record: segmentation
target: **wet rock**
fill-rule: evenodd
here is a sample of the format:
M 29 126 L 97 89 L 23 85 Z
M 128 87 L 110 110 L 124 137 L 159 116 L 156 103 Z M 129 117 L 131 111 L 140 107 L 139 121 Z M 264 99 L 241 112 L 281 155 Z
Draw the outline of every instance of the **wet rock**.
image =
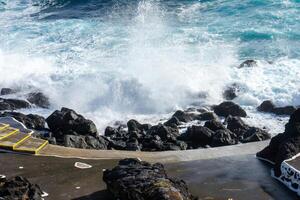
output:
M 224 125 L 219 121 L 215 120 L 210 120 L 206 122 L 205 123 L 204 127 L 206 127 L 213 131 L 222 130 L 222 129 L 226 129 Z
M 180 135 L 177 127 L 171 127 L 160 124 L 157 125 L 152 127 L 151 128 L 147 133 L 147 134 L 154 135 L 152 136 L 156 135 L 160 137 L 162 141 L 166 141 L 169 140 L 174 141 Z
M 199 114 L 197 117 L 198 120 L 202 121 L 213 120 L 217 120 L 218 118 L 218 116 L 213 112 L 204 112 L 206 113 Z
M 10 88 L 2 88 L 0 94 L 1 95 L 7 95 L 16 93 L 16 91 Z
M 0 117 L 12 117 L 16 119 L 18 121 L 24 124 L 27 128 L 31 129 L 40 130 L 44 130 L 45 128 L 45 118 L 41 116 L 32 114 L 26 115 L 21 113 L 15 112 L 4 112 L 0 114 Z
M 110 149 L 120 150 L 124 150 L 126 149 L 126 145 L 127 145 L 125 141 L 121 140 L 111 140 L 109 146 Z
M 94 123 L 90 120 L 86 119 L 82 116 L 78 114 L 73 110 L 66 108 L 62 108 L 61 111 L 57 110 L 50 115 L 46 120 L 47 123 L 54 136 L 58 140 L 63 140 L 65 134 L 66 135 L 87 135 L 95 137 L 99 134 L 97 134 L 97 129 Z
M 261 105 L 257 107 L 257 110 L 263 112 L 272 112 L 275 107 L 275 106 L 272 101 L 268 100 L 264 101 L 263 101 Z
M 234 117 L 231 116 L 227 117 L 225 121 L 227 124 L 227 129 L 228 129 L 232 132 L 236 134 L 237 136 L 242 137 L 245 133 L 250 127 L 244 123 L 242 119 L 239 117 Z
M 234 133 L 233 133 L 227 129 L 220 129 L 216 131 L 212 138 L 211 146 L 214 147 L 224 146 L 228 145 L 232 145 L 237 144 L 237 142 L 234 138 Z
M 292 106 L 287 106 L 283 107 L 275 107 L 272 112 L 273 113 L 277 115 L 290 115 L 297 110 L 296 109 L 296 108 Z
M 275 174 L 276 176 L 280 176 L 281 172 L 280 168 L 283 161 L 294 156 L 300 152 L 300 109 L 297 109 L 290 117 L 289 122 L 285 125 L 285 129 L 284 133 L 276 135 L 271 139 L 270 143 L 266 148 L 261 151 L 257 153 L 257 157 L 265 159 L 270 161 L 274 163 L 275 164 L 274 171 L 275 169 Z
M 246 117 L 247 115 L 245 111 L 238 105 L 230 101 L 225 101 L 218 105 L 213 107 L 215 113 L 219 116 L 221 116 L 226 117 L 230 115 L 233 116 Z
M 65 135 L 64 138 L 64 146 L 68 147 L 86 149 L 107 149 L 108 142 L 102 137 L 97 137 L 97 138 L 92 136 L 74 135 Z
M 9 104 L 5 102 L 1 102 L 1 99 L 0 102 L 0 111 L 3 110 L 13 110 L 12 106 Z
M 28 94 L 27 100 L 31 103 L 42 108 L 49 108 L 50 106 L 49 98 L 45 96 L 42 92 L 36 92 Z
M 239 86 L 237 84 L 233 84 L 231 85 L 226 89 L 225 90 L 223 93 L 223 97 L 227 100 L 232 100 L 236 98 L 237 97 L 240 90 Z
M 182 180 L 177 179 L 168 177 L 165 170 L 163 165 L 158 163 L 152 165 L 146 162 L 142 162 L 136 159 L 124 159 L 119 162 L 119 165 L 111 170 L 104 171 L 103 175 L 103 179 L 107 186 L 107 189 L 113 194 L 114 198 L 118 199 L 127 200 L 194 200 L 195 198 L 189 192 L 186 183 Z
M 116 136 L 119 132 L 117 129 L 109 126 L 107 127 L 106 127 L 104 135 L 107 137 L 111 137 Z
M 257 62 L 254 60 L 250 60 L 252 59 L 248 60 L 247 60 L 240 64 L 238 68 L 253 67 L 257 66 Z
M 179 110 L 175 112 L 173 116 L 174 117 L 176 117 L 179 121 L 187 123 L 185 122 L 188 122 L 193 121 L 195 118 L 195 114 L 193 113 L 186 112 Z
M 231 132 L 235 133 L 235 134 L 239 141 L 244 143 L 251 142 L 261 141 L 266 140 L 271 138 L 271 135 L 267 132 L 259 128 L 255 127 L 251 127 L 244 123 L 241 118 L 229 116 L 230 117 L 226 118 L 227 127 Z
M 3 110 L 14 110 L 18 109 L 29 108 L 31 107 L 29 103 L 27 101 L 16 99 L 6 99 L 0 98 L 0 109 Z
M 210 145 L 213 137 L 214 133 L 213 131 L 205 127 L 201 126 L 192 126 L 187 129 L 186 133 L 183 134 L 179 137 L 177 138 L 183 141 L 187 141 L 193 148 L 197 148 L 202 146 L 202 147 L 206 145 Z
M 267 100 L 263 102 L 262 103 L 257 109 L 258 111 L 272 113 L 278 115 L 290 115 L 297 110 L 296 109 L 296 108 L 292 106 L 278 107 L 275 106 L 272 101 L 268 100 Z
M 178 118 L 173 116 L 174 117 L 172 117 L 167 121 L 163 124 L 166 126 L 177 127 L 177 126 L 181 124 L 181 123 Z
M 271 135 L 267 132 L 261 129 L 255 127 L 251 127 L 244 133 L 243 138 L 241 142 L 246 143 L 250 142 L 254 142 L 266 140 L 271 138 Z
M 42 195 L 43 193 L 39 186 L 35 184 L 30 183 L 26 178 L 19 176 L 17 176 L 11 179 L 1 179 L 0 182 L 0 199 L 7 200 L 42 200 Z

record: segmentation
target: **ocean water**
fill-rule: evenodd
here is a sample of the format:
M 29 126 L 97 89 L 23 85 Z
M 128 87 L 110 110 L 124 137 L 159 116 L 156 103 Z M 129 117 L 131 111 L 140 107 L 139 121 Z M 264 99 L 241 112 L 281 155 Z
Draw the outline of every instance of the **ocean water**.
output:
M 140 120 L 154 123 L 169 116 L 177 109 L 182 109 L 192 106 L 211 105 L 223 101 L 222 93 L 227 86 L 235 83 L 241 86 L 240 96 L 234 100 L 244 107 L 250 115 L 246 120 L 250 124 L 268 128 L 270 132 L 277 133 L 283 130 L 283 124 L 287 121 L 288 117 L 276 117 L 272 115 L 257 113 L 256 108 L 263 100 L 271 99 L 279 106 L 290 105 L 299 106 L 300 100 L 300 0 L 294 0 L 131 0 L 0 0 L 0 87 L 13 87 L 20 88 L 22 92 L 14 96 L 20 97 L 28 91 L 40 89 L 51 98 L 52 108 L 48 110 L 38 109 L 24 110 L 24 112 L 33 112 L 47 116 L 54 110 L 63 106 L 72 108 L 94 121 L 100 130 L 117 121 L 125 121 L 130 118 L 136 118 Z M 258 60 L 258 67 L 238 69 L 237 66 L 246 59 Z

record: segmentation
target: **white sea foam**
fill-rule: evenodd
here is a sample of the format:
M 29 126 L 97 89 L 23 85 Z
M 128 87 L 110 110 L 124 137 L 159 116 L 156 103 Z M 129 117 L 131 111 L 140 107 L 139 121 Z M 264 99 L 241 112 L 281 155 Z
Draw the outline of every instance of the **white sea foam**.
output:
M 235 68 L 242 62 L 239 57 L 240 40 L 228 41 L 218 34 L 211 33 L 208 27 L 196 25 L 203 18 L 193 17 L 210 5 L 198 2 L 181 7 L 170 12 L 158 1 L 141 1 L 136 5 L 123 9 L 115 8 L 105 19 L 59 19 L 55 21 L 39 20 L 29 15 L 37 12 L 37 7 L 21 4 L 14 0 L 7 3 L 5 12 L 0 12 L 0 26 L 4 31 L 0 33 L 0 68 L 1 74 L 0 87 L 19 87 L 26 91 L 36 87 L 49 95 L 53 106 L 50 111 L 35 109 L 24 112 L 36 112 L 46 116 L 54 109 L 58 109 L 63 106 L 72 108 L 95 121 L 101 131 L 107 125 L 117 120 L 125 121 L 131 118 L 137 118 L 142 121 L 154 123 L 170 115 L 174 110 L 192 105 L 213 104 L 223 101 L 222 93 L 227 86 L 233 83 L 238 83 L 242 87 L 240 95 L 235 101 L 246 108 L 250 116 L 246 121 L 263 127 L 266 122 L 272 132 L 280 132 L 282 125 L 274 116 L 258 114 L 254 108 L 265 99 L 272 99 L 278 106 L 287 105 L 300 105 L 299 60 L 286 57 L 275 60 L 271 64 L 263 60 L 258 61 L 258 67 L 239 69 Z M 131 16 L 122 18 L 118 16 Z

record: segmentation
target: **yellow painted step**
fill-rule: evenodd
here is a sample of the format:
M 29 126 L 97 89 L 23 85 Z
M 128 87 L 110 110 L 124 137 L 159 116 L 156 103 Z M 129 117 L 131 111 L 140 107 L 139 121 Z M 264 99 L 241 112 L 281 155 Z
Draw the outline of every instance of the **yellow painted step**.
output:
M 31 136 L 31 134 L 19 132 L 19 131 L 15 133 L 6 137 L 5 138 L 0 140 L 0 147 L 12 150 L 17 146 L 19 145 Z
M 8 127 L 6 128 L 5 128 L 1 130 L 0 131 L 0 141 L 9 136 L 19 131 L 19 130 L 14 128 Z
M 48 144 L 48 141 L 42 139 L 31 137 L 29 138 L 20 144 L 15 147 L 14 150 L 20 152 L 36 154 Z
M 2 130 L 9 127 L 9 125 L 8 124 L 0 123 L 0 130 Z

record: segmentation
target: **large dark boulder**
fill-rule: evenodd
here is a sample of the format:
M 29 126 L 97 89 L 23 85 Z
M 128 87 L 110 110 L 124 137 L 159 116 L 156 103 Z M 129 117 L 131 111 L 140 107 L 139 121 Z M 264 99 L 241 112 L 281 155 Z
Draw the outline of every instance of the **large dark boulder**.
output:
M 271 138 L 271 135 L 267 132 L 259 128 L 249 126 L 243 122 L 243 120 L 239 117 L 234 117 L 230 116 L 226 118 L 227 128 L 228 129 L 235 134 L 237 139 L 241 142 L 244 143 L 260 141 L 266 140 Z
M 197 119 L 201 121 L 216 120 L 218 119 L 218 116 L 213 112 L 205 112 L 203 113 L 202 113 L 197 116 Z
M 167 121 L 164 123 L 164 125 L 174 127 L 176 127 L 181 124 L 180 120 L 176 117 L 172 116 L 174 117 L 172 117 Z
M 297 110 L 296 109 L 294 106 L 292 106 L 276 107 L 273 103 L 272 101 L 268 100 L 264 101 L 263 101 L 260 106 L 257 107 L 257 109 L 258 111 L 272 113 L 278 115 L 290 115 Z
M 189 193 L 187 185 L 184 181 L 173 178 L 168 177 L 163 165 L 158 163 L 152 165 L 149 163 L 140 161 L 136 159 L 126 159 L 119 161 L 119 165 L 111 170 L 104 171 L 103 175 L 103 179 L 107 186 L 107 190 L 111 192 L 115 199 L 130 200 L 194 200 L 195 198 Z
M 17 92 L 13 89 L 9 88 L 2 88 L 0 94 L 1 95 L 7 95 L 16 93 Z
M 218 105 L 213 107 L 215 113 L 220 116 L 226 117 L 230 115 L 233 116 L 246 117 L 247 115 L 245 111 L 238 105 L 230 101 L 225 101 Z
M 108 141 L 104 138 L 102 136 L 96 137 L 91 136 L 75 135 L 65 135 L 64 138 L 64 146 L 68 147 L 86 149 L 96 149 L 98 150 L 107 149 L 108 143 Z
M 187 141 L 193 148 L 203 147 L 206 145 L 210 145 L 212 141 L 212 137 L 213 137 L 214 133 L 213 131 L 205 127 L 201 126 L 195 126 L 193 125 L 187 129 L 186 133 L 184 133 L 179 137 L 177 138 L 183 141 Z
M 45 128 L 45 118 L 41 116 L 33 114 L 26 115 L 21 113 L 15 112 L 2 112 L 4 113 L 0 113 L 0 117 L 12 117 L 16 119 L 18 121 L 24 124 L 27 128 L 31 129 L 40 130 L 44 130 Z
M 61 111 L 57 110 L 50 115 L 46 120 L 47 123 L 50 129 L 53 133 L 54 137 L 59 140 L 61 139 L 63 140 L 64 135 L 78 135 L 91 136 L 95 137 L 98 135 L 96 125 L 90 120 L 86 119 L 81 115 L 78 114 L 73 110 L 66 108 L 62 108 Z
M 216 120 L 208 120 L 210 121 L 206 121 L 204 127 L 208 128 L 213 131 L 216 131 L 222 129 L 226 129 L 225 127 L 220 121 Z
M 273 113 L 277 115 L 290 115 L 297 110 L 296 109 L 294 106 L 285 106 L 283 107 L 275 107 L 272 112 Z
M 300 152 L 300 109 L 297 109 L 290 117 L 289 122 L 285 125 L 285 129 L 284 133 L 274 136 L 271 140 L 269 146 L 257 153 L 257 157 L 267 160 L 275 164 L 274 170 L 276 176 L 280 176 L 281 172 L 280 168 L 283 161 L 294 156 Z
M 30 183 L 26 178 L 18 176 L 15 177 L 11 179 L 0 179 L 0 199 L 7 200 L 42 200 L 42 195 L 43 193 L 39 186 L 35 184 Z
M 227 123 L 227 127 L 231 132 L 235 133 L 238 137 L 242 137 L 245 133 L 250 127 L 246 124 L 244 122 L 240 117 L 234 117 L 230 116 L 226 118 L 225 123 Z
M 46 96 L 41 92 L 36 92 L 28 94 L 27 100 L 31 103 L 36 105 L 37 106 L 43 108 L 49 108 L 50 106 L 49 98 Z
M 151 127 L 147 134 L 154 135 L 152 136 L 156 135 L 160 137 L 162 141 L 172 141 L 176 140 L 176 138 L 180 135 L 177 127 L 173 127 L 167 126 L 160 124 L 157 125 L 152 127 Z
M 243 138 L 241 142 L 246 143 L 250 142 L 254 142 L 266 140 L 271 138 L 271 135 L 267 132 L 261 129 L 255 127 L 251 127 L 244 133 Z
M 0 98 L 0 110 L 14 110 L 18 109 L 31 108 L 30 103 L 28 103 L 28 102 L 24 100 L 14 99 L 6 99 Z
M 230 145 L 233 145 L 237 143 L 237 142 L 234 138 L 234 133 L 233 133 L 227 129 L 220 129 L 216 131 L 212 138 L 212 142 L 211 142 L 210 146 L 215 147 Z
M 272 112 L 275 107 L 275 106 L 272 101 L 268 100 L 264 101 L 260 104 L 261 105 L 257 107 L 257 110 L 263 112 Z
M 189 122 L 194 120 L 196 116 L 194 113 L 192 113 L 184 111 L 179 110 L 177 111 L 173 114 L 173 117 L 175 117 L 181 122 Z

